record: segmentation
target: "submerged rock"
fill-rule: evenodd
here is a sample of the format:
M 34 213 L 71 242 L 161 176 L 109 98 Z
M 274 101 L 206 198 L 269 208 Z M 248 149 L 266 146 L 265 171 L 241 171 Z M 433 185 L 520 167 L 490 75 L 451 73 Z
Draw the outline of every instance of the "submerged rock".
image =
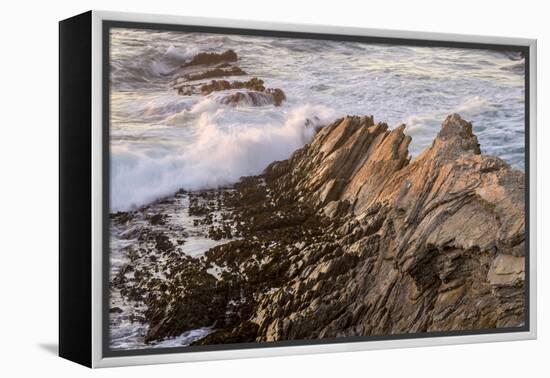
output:
M 195 56 L 188 62 L 184 64 L 179 68 L 170 73 L 173 78 L 168 85 L 180 94 L 185 95 L 190 95 L 200 93 L 200 88 L 204 83 L 192 83 L 196 81 L 205 79 L 218 78 L 247 75 L 245 71 L 239 67 L 230 63 L 238 60 L 237 54 L 232 50 L 228 50 L 222 53 L 200 53 Z
M 219 102 L 226 105 L 230 105 L 234 106 L 243 104 L 251 106 L 258 106 L 271 105 L 280 106 L 284 98 L 284 95 L 281 90 L 276 90 L 281 92 L 273 92 L 269 91 L 263 92 L 254 91 L 238 92 L 234 92 L 227 95 L 219 99 Z
M 242 104 L 252 106 L 259 106 L 271 104 L 279 107 L 286 98 L 285 93 L 280 88 L 265 88 L 263 80 L 254 77 L 246 81 L 229 81 L 221 78 L 232 76 L 248 75 L 245 71 L 239 67 L 230 64 L 238 59 L 237 55 L 232 49 L 222 53 L 201 53 L 195 56 L 192 60 L 185 64 L 173 74 L 173 78 L 168 85 L 180 95 L 188 96 L 197 95 L 208 95 L 214 92 L 226 91 L 238 89 L 244 89 L 248 91 L 231 92 L 219 99 L 220 103 L 232 106 Z M 197 81 L 213 78 L 219 78 L 206 83 Z
M 185 79 L 192 81 L 205 79 L 219 77 L 235 76 L 246 75 L 247 73 L 239 67 L 235 67 L 223 68 L 215 68 L 202 71 L 195 73 L 191 73 L 184 75 Z
M 226 80 L 212 80 L 210 83 L 202 85 L 200 88 L 201 93 L 205 95 L 209 94 L 216 91 L 220 91 L 232 89 L 248 89 L 254 91 L 262 92 L 266 91 L 263 80 L 262 80 L 255 77 L 247 81 L 236 81 L 230 82 Z
M 214 80 L 208 83 L 197 85 L 191 85 L 185 84 L 177 87 L 179 95 L 189 95 L 198 94 L 207 95 L 216 92 L 226 91 L 238 89 L 246 89 L 246 91 L 228 92 L 227 95 L 221 97 L 218 101 L 223 104 L 235 106 L 241 104 L 252 106 L 259 106 L 272 104 L 279 107 L 286 98 L 285 94 L 280 88 L 265 88 L 263 79 L 253 78 L 247 81 L 240 81 Z
M 276 88 L 268 88 L 267 90 L 266 88 L 266 93 L 272 96 L 274 105 L 277 106 L 281 105 L 284 100 L 286 100 L 286 96 L 282 89 Z

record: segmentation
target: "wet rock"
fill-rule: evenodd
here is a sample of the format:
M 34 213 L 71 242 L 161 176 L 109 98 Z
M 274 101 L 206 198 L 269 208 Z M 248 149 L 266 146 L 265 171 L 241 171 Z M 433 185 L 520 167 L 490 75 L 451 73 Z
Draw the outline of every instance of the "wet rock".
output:
M 227 95 L 221 98 L 219 102 L 226 105 L 237 106 L 237 105 L 260 106 L 271 105 L 280 106 L 282 101 L 279 93 L 279 98 L 269 92 L 254 92 L 249 91 L 245 92 L 234 92 Z
M 266 93 L 272 96 L 274 105 L 277 106 L 281 105 L 282 103 L 286 98 L 286 96 L 282 90 L 278 88 L 267 88 Z
M 113 214 L 109 217 L 119 224 L 125 224 L 129 222 L 133 219 L 133 215 L 132 212 L 118 212 Z
M 163 253 L 168 253 L 172 251 L 173 251 L 174 247 L 173 243 L 170 240 L 165 234 L 162 233 L 158 233 L 154 235 L 155 243 L 156 250 Z
M 155 290 L 156 285 L 152 284 L 144 302 L 147 306 L 145 317 L 149 325 L 145 340 L 147 342 L 178 335 L 186 331 L 202 327 L 206 324 L 210 325 L 223 318 L 226 303 L 223 290 L 217 290 L 216 278 L 207 273 L 205 265 L 197 259 L 189 258 L 182 258 L 179 262 L 174 261 L 172 269 L 179 273 L 170 279 L 163 282 L 162 290 Z
M 150 219 L 150 223 L 157 226 L 160 225 L 165 225 L 166 223 L 166 215 L 160 214 L 154 214 Z
M 255 77 L 247 81 L 230 81 L 223 79 L 213 80 L 207 83 L 197 81 L 213 78 L 221 78 L 231 76 L 247 75 L 247 73 L 238 66 L 232 66 L 229 62 L 237 61 L 237 55 L 233 50 L 229 50 L 221 54 L 215 53 L 202 53 L 197 55 L 174 74 L 174 79 L 168 84 L 180 95 L 188 96 L 197 95 L 207 95 L 213 92 L 225 91 L 237 89 L 246 89 L 247 91 L 232 92 L 218 100 L 224 104 L 233 106 L 238 105 L 260 106 L 271 104 L 279 107 L 287 97 L 281 88 L 265 88 L 263 80 Z M 205 67 L 205 66 L 217 65 L 214 67 Z
M 222 53 L 200 53 L 196 55 L 188 62 L 183 65 L 183 67 L 186 67 L 198 65 L 207 65 L 225 62 L 232 62 L 237 61 L 238 57 L 234 50 L 229 49 Z
M 285 99 L 286 101 L 286 96 L 282 90 L 278 88 L 265 88 L 263 80 L 257 78 L 253 78 L 247 81 L 212 80 L 211 82 L 199 85 L 186 84 L 186 83 L 174 85 L 180 95 L 189 95 L 198 94 L 207 95 L 213 92 L 225 91 L 237 89 L 246 89 L 247 91 L 232 92 L 220 98 L 218 102 L 228 105 L 240 105 L 259 106 L 272 104 L 279 107 Z M 215 75 L 219 77 L 224 75 Z
M 123 313 L 123 310 L 121 308 L 117 307 L 114 307 L 109 309 L 109 313 L 114 313 L 118 314 Z
M 247 81 L 236 81 L 230 82 L 226 80 L 212 80 L 210 83 L 202 85 L 200 89 L 202 93 L 206 95 L 216 91 L 219 91 L 233 89 L 248 89 L 252 91 L 263 92 L 266 90 L 263 80 L 257 78 L 253 78 Z
M 193 81 L 205 79 L 218 77 L 237 76 L 246 75 L 247 73 L 239 67 L 233 66 L 235 67 L 223 68 L 215 68 L 202 71 L 195 73 L 190 73 L 183 76 L 189 81 Z

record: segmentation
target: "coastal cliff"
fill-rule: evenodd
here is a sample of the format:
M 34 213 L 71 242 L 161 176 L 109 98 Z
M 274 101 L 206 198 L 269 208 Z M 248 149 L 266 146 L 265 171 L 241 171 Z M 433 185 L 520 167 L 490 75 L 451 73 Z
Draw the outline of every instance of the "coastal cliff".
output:
M 405 124 L 392 130 L 384 123 L 375 123 L 371 116 L 346 116 L 318 130 L 311 142 L 298 150 L 287 160 L 271 163 L 260 176 L 244 177 L 231 188 L 192 192 L 183 191 L 137 210 L 112 214 L 113 230 L 125 229 L 121 237 L 134 241 L 127 253 L 128 261 L 111 283 L 123 296 L 143 305 L 137 316 L 148 325 L 144 341 L 154 342 L 201 327 L 210 327 L 211 333 L 193 343 L 209 344 L 482 329 L 521 326 L 525 323 L 525 228 L 524 205 L 525 175 L 498 158 L 482 154 L 471 124 L 455 113 L 446 118 L 432 144 L 412 160 L 407 149 L 412 137 L 405 135 Z M 175 219 L 182 210 L 195 218 L 193 226 L 200 227 L 217 245 L 195 256 L 183 254 L 178 247 L 189 243 L 191 229 L 177 226 Z

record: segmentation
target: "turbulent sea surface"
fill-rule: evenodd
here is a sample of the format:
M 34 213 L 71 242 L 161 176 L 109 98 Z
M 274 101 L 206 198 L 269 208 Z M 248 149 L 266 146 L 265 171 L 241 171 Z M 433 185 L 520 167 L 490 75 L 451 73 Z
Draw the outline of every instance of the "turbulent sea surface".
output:
M 182 188 L 193 191 L 230 185 L 243 176 L 259 174 L 271 162 L 288 158 L 292 152 L 311 140 L 316 126 L 323 126 L 344 115 L 373 115 L 376 122 L 383 121 L 393 128 L 402 123 L 408 125 L 405 132 L 413 137 L 409 150 L 413 157 L 431 143 L 447 115 L 455 112 L 473 123 L 483 153 L 498 156 L 519 169 L 524 169 L 524 61 L 517 53 L 479 50 L 380 45 L 348 42 L 120 29 L 111 29 L 111 212 L 126 211 L 147 205 Z M 221 94 L 182 96 L 168 86 L 181 66 L 200 52 L 222 52 L 232 48 L 240 57 L 236 64 L 249 75 L 227 79 L 245 80 L 255 77 L 264 79 L 266 87 L 283 89 L 287 97 L 281 106 L 231 106 L 220 103 Z M 209 326 L 189 331 L 178 337 L 149 344 L 143 343 L 146 327 L 139 315 L 144 305 L 124 298 L 118 290 L 112 290 L 110 299 L 111 313 L 111 347 L 115 349 L 185 346 L 211 332 Z M 180 196 L 165 231 L 175 235 L 184 229 L 188 236 L 181 252 L 193 256 L 199 256 L 224 240 L 213 242 L 188 214 L 187 196 Z M 127 251 L 136 240 L 128 236 L 134 230 L 111 226 L 111 280 L 128 262 Z
M 374 115 L 375 121 L 385 121 L 392 128 L 404 122 L 407 126 L 406 133 L 412 136 L 411 155 L 416 155 L 432 141 L 446 115 L 455 112 L 473 123 L 484 153 L 499 156 L 517 168 L 524 169 L 524 62 L 518 53 L 463 49 L 378 45 L 348 42 L 120 29 L 111 31 L 111 210 L 125 210 L 148 203 L 182 188 L 196 190 L 230 184 L 243 175 L 259 174 L 271 161 L 288 158 L 293 151 L 309 141 L 313 133 L 312 123 L 322 125 L 344 115 Z M 235 79 L 262 78 L 268 87 L 281 88 L 288 98 L 282 106 L 236 107 L 219 104 L 219 93 L 202 96 L 181 96 L 167 86 L 178 68 L 199 52 L 222 52 L 232 48 L 239 56 L 238 65 L 250 75 Z

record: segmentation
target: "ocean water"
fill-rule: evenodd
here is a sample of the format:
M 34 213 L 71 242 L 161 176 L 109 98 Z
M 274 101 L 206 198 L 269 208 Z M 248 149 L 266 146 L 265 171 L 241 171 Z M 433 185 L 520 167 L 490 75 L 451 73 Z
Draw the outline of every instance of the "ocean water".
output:
M 131 209 L 172 193 L 181 188 L 196 190 L 228 185 L 245 175 L 259 174 L 271 161 L 284 159 L 311 139 L 316 125 L 322 126 L 344 115 L 374 115 L 375 121 L 385 121 L 391 128 L 406 123 L 406 132 L 414 138 L 409 149 L 412 156 L 429 146 L 447 115 L 456 112 L 473 123 L 483 153 L 499 156 L 518 169 L 524 169 L 524 61 L 518 53 L 468 49 L 420 47 L 264 37 L 120 29 L 111 30 L 111 211 Z M 267 87 L 281 88 L 288 98 L 281 106 L 229 106 L 221 104 L 219 92 L 204 96 L 181 96 L 169 88 L 168 82 L 177 74 L 178 68 L 199 52 L 221 52 L 234 49 L 240 58 L 237 64 L 250 75 L 233 79 L 245 80 L 255 76 L 263 79 Z
M 189 196 L 181 193 L 174 202 L 169 204 L 157 204 L 151 208 L 144 209 L 133 220 L 131 224 L 119 225 L 111 222 L 110 229 L 110 281 L 111 283 L 124 267 L 131 262 L 128 256 L 128 252 L 134 246 L 139 245 L 138 239 L 142 229 L 152 228 L 157 231 L 163 232 L 174 245 L 185 235 L 185 245 L 177 247 L 180 253 L 200 258 L 206 251 L 215 246 L 228 242 L 228 239 L 214 240 L 208 238 L 208 225 L 197 225 L 193 222 L 202 218 L 188 215 L 189 202 Z M 136 301 L 121 294 L 119 287 L 113 285 L 110 290 L 109 301 L 109 308 L 117 311 L 109 311 L 110 348 L 119 350 L 186 346 L 212 332 L 213 327 L 203 327 L 187 331 L 177 336 L 149 343 L 144 342 L 148 326 L 142 316 L 147 306 L 141 301 Z M 147 219 L 160 212 L 169 215 L 164 225 L 153 226 Z M 143 269 L 155 270 L 152 262 L 140 260 L 131 264 L 139 265 Z M 219 227 L 219 212 L 214 212 L 214 225 Z M 135 272 L 131 271 L 124 275 L 129 279 L 133 278 Z M 161 269 L 159 277 L 164 277 Z M 211 272 L 215 274 L 215 269 Z

